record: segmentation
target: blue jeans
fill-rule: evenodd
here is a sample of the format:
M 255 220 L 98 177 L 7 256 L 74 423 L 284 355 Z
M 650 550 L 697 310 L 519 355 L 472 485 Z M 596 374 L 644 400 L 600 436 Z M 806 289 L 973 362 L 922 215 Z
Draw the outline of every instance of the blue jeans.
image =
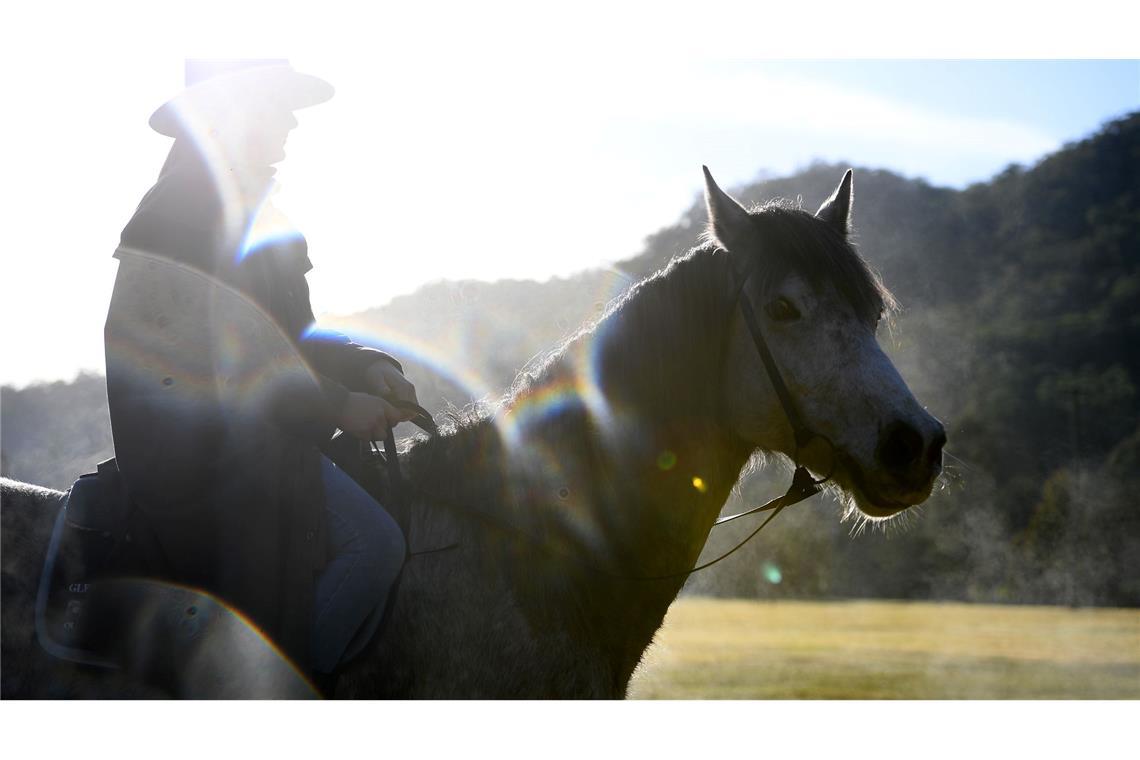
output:
M 322 476 L 325 492 L 329 552 L 332 558 L 317 581 L 313 639 L 313 661 L 316 672 L 331 673 L 341 661 L 346 661 L 357 654 L 368 642 L 380 623 L 390 590 L 402 566 L 405 555 L 404 537 L 399 527 L 386 511 L 361 487 L 327 458 L 322 457 Z

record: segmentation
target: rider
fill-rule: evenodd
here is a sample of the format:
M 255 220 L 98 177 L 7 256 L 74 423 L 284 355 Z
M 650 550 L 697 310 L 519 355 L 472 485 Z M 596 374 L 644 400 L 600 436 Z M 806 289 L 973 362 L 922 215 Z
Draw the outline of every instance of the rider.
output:
M 386 511 L 317 449 L 338 428 L 363 440 L 381 439 L 387 427 L 412 417 L 398 402 L 416 402 L 415 390 L 394 358 L 334 334 L 315 335 L 305 273 L 310 269 L 306 241 L 268 201 L 288 132 L 297 125 L 292 111 L 329 100 L 334 90 L 323 80 L 296 72 L 284 61 L 186 61 L 186 89 L 151 115 L 151 127 L 176 140 L 157 180 L 125 228 L 115 255 L 120 265 L 105 332 L 109 405 L 117 462 L 129 492 L 156 543 L 169 579 L 206 589 L 245 614 L 298 662 L 316 673 L 331 673 L 371 637 L 405 556 L 404 536 Z

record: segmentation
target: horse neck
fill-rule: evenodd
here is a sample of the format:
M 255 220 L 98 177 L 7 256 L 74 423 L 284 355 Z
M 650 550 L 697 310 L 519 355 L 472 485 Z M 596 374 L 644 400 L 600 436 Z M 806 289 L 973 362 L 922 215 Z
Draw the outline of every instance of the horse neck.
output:
M 693 566 L 713 524 L 748 456 L 749 450 L 720 424 L 718 402 L 731 281 L 726 260 L 709 252 L 676 263 L 664 274 L 643 283 L 590 332 L 577 338 L 513 403 L 506 419 L 532 399 L 554 395 L 551 389 L 574 389 L 569 402 L 539 424 L 521 426 L 522 460 L 538 461 L 525 478 L 547 496 L 540 507 L 561 522 L 570 539 L 613 579 L 673 575 L 667 580 L 610 584 L 623 598 L 608 598 L 597 593 L 598 576 L 583 575 L 583 582 L 595 585 L 588 594 L 599 605 L 613 608 L 598 616 L 613 628 L 628 630 L 638 657 L 686 578 L 682 573 Z
M 606 505 L 630 516 L 629 542 L 640 556 L 638 566 L 656 575 L 691 567 L 750 452 L 722 423 L 721 407 L 723 355 L 730 314 L 732 273 L 726 256 L 703 251 L 673 264 L 664 274 L 646 282 L 598 328 L 594 372 L 602 398 L 607 399 L 615 422 L 615 436 L 602 438 L 616 472 L 622 473 L 619 503 Z

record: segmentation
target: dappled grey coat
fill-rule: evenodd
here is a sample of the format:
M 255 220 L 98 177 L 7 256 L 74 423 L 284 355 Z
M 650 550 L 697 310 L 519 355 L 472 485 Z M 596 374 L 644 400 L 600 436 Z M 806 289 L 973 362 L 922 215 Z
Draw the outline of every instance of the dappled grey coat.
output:
M 109 405 L 116 456 L 128 489 L 145 523 L 156 534 L 165 576 L 209 590 L 237 607 L 302 663 L 307 661 L 314 579 L 326 560 L 318 445 L 328 438 L 349 390 L 363 390 L 365 368 L 386 355 L 336 336 L 317 339 L 307 334 L 314 321 L 305 274 L 311 267 L 305 239 L 265 203 L 260 211 L 223 200 L 224 190 L 195 148 L 178 140 L 159 177 L 124 230 L 116 255 L 120 264 L 105 331 Z M 273 234 L 258 242 L 250 232 L 264 227 L 268 216 Z

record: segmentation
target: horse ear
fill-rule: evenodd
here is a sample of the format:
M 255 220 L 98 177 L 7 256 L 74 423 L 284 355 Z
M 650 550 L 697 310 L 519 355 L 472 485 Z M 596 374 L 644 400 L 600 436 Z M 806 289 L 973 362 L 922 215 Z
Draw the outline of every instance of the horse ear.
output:
M 738 203 L 719 188 L 707 167 L 703 166 L 706 189 L 705 196 L 709 220 L 705 236 L 725 249 L 731 251 L 738 249 L 754 234 L 755 228 L 746 210 Z
M 843 235 L 847 236 L 851 228 L 851 214 L 853 198 L 853 170 L 848 169 L 838 186 L 831 196 L 824 202 L 816 213 L 817 217 L 827 222 Z

